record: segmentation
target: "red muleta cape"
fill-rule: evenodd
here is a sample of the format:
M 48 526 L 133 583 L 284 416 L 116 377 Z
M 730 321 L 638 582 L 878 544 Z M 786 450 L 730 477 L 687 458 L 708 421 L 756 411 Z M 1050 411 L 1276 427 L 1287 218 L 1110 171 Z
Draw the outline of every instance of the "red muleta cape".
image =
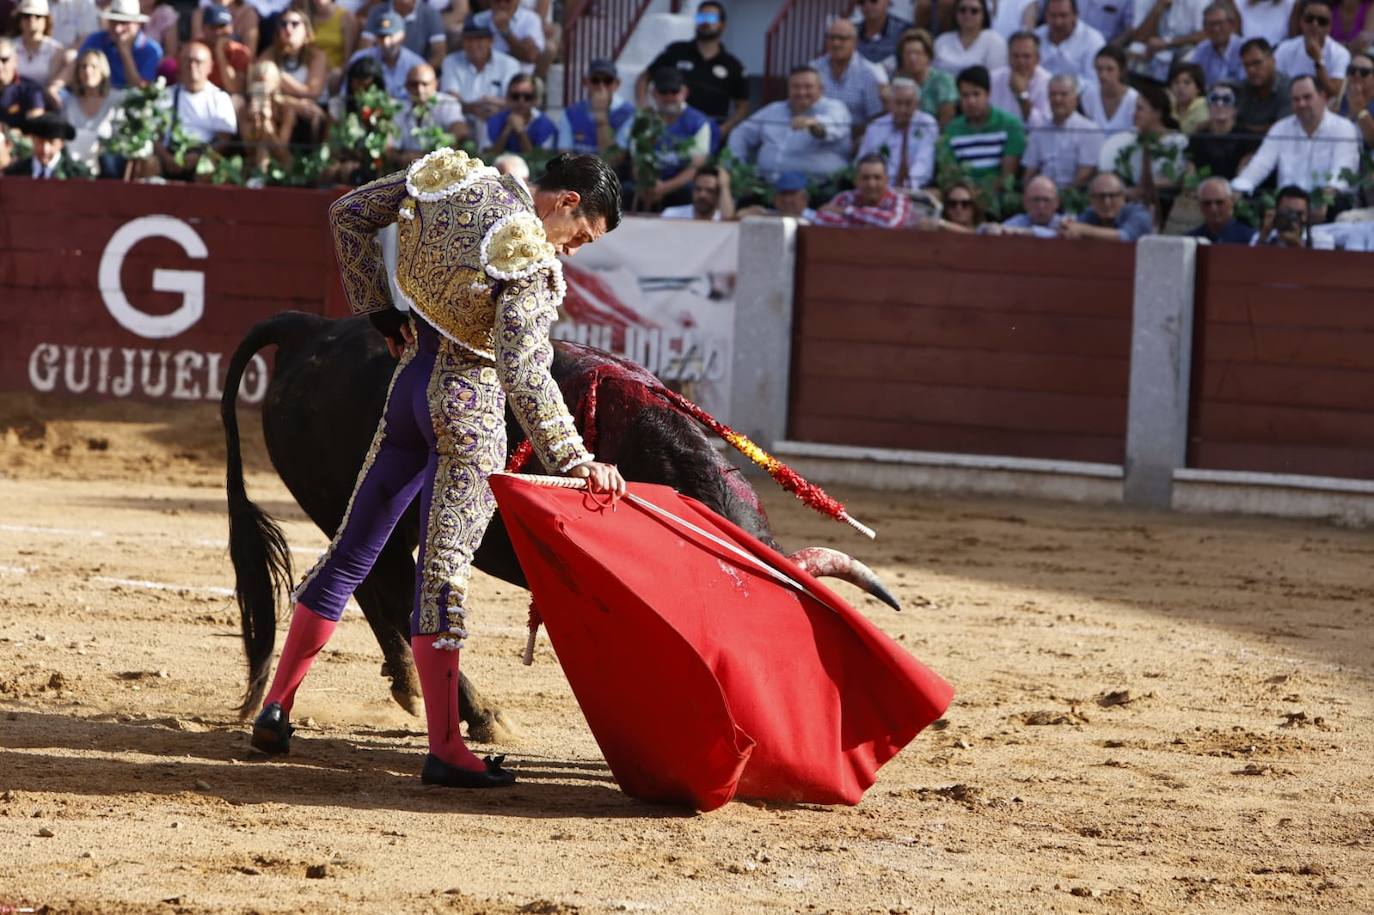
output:
M 807 595 L 777 581 L 744 558 L 654 511 L 623 501 L 611 512 L 583 491 L 546 487 L 508 475 L 493 475 L 489 481 L 548 634 L 585 717 L 621 789 L 635 798 L 713 810 L 736 796 L 790 802 L 857 804 L 882 765 L 946 710 L 954 690 L 824 585 L 781 555 L 701 504 L 664 486 L 631 483 L 629 491 L 762 560 L 807 589 Z

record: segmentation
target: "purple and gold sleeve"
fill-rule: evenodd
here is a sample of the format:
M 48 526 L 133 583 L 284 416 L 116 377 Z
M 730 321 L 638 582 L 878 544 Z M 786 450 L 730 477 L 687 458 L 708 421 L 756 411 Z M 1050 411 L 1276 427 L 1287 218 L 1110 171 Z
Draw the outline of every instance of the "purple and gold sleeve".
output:
M 398 219 L 398 208 L 407 195 L 405 171 L 378 179 L 346 194 L 330 205 L 329 218 L 344 290 L 353 314 L 369 314 L 391 308 L 392 304 L 381 247 L 376 237 L 378 232 Z

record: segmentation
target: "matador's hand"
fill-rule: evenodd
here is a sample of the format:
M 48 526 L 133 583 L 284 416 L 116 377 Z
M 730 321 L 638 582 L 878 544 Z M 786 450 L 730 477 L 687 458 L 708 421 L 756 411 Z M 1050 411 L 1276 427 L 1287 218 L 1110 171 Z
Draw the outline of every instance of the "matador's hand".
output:
M 569 477 L 588 479 L 589 489 L 594 493 L 610 494 L 614 501 L 625 495 L 627 490 L 626 482 L 614 464 L 610 464 L 593 461 L 589 461 L 574 467 L 566 472 Z

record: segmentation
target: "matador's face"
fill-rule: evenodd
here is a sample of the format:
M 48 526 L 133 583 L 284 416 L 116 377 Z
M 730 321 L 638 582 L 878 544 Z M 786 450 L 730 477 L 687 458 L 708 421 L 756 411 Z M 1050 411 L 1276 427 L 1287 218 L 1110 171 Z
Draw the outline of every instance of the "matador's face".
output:
M 562 256 L 571 256 L 583 245 L 591 243 L 606 232 L 604 216 L 591 217 L 578 211 L 582 201 L 580 195 L 572 191 L 539 192 L 536 196 L 536 211 L 543 223 L 546 236 Z

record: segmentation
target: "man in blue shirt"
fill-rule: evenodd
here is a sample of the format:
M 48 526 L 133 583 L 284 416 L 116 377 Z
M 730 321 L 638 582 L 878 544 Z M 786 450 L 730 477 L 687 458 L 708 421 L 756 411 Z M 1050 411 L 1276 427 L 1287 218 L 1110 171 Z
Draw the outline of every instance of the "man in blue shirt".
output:
M 494 115 L 485 122 L 479 144 L 492 157 L 501 152 L 508 152 L 526 155 L 536 148 L 553 149 L 558 130 L 552 120 L 535 106 L 536 86 L 531 76 L 523 74 L 512 79 L 507 90 L 508 108 Z
M 630 133 L 635 113 L 634 105 L 616 96 L 620 83 L 616 66 L 609 59 L 599 58 L 591 61 L 587 75 L 583 81 L 586 98 L 564 109 L 560 124 L 557 145 L 560 150 L 588 154 L 604 155 L 612 146 L 627 150 L 630 142 Z
M 1234 219 L 1234 199 L 1227 179 L 1219 177 L 1210 177 L 1198 187 L 1198 197 L 1204 220 L 1203 224 L 1186 233 L 1190 237 L 1204 239 L 1213 244 L 1229 244 L 1250 245 L 1255 235 L 1255 229 Z
M 1090 208 L 1079 215 L 1077 219 L 1065 219 L 1058 228 L 1061 236 L 1071 238 L 1089 238 L 1133 242 L 1153 232 L 1153 222 L 1148 209 L 1137 203 L 1126 203 L 1124 187 L 1119 177 L 1110 172 L 1100 172 L 1089 185 Z
M 653 73 L 651 78 L 653 110 L 662 123 L 662 133 L 655 148 L 655 157 L 659 167 L 658 182 L 644 194 L 650 205 L 683 205 L 691 202 L 690 186 L 696 169 L 705 163 L 714 152 L 718 143 L 719 128 L 708 115 L 687 103 L 690 91 L 681 70 L 664 66 Z
M 97 50 L 105 55 L 109 63 L 111 87 L 118 89 L 139 88 L 153 81 L 159 64 L 163 56 L 163 50 L 158 42 L 144 35 L 141 30 L 141 24 L 147 22 L 149 17 L 141 13 L 139 0 L 112 0 L 103 14 L 107 30 L 91 34 L 82 45 L 77 56 L 89 50 Z

